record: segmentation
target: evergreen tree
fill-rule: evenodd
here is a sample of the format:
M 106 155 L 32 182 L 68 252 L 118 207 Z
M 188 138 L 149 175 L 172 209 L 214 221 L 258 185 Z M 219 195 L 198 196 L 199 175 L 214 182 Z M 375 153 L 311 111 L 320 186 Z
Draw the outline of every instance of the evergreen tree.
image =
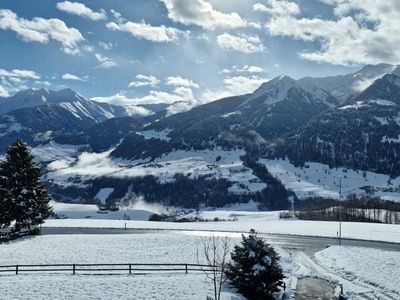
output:
M 5 161 L 0 162 L 0 191 L 2 195 L 0 207 L 6 209 L 1 214 L 0 221 L 2 225 L 8 225 L 15 220 L 15 225 L 14 230 L 19 231 L 23 228 L 31 229 L 31 227 L 41 224 L 50 216 L 51 210 L 49 203 L 51 199 L 45 186 L 40 180 L 42 174 L 39 166 L 35 161 L 26 144 L 19 140 L 8 147 Z
M 232 262 L 227 265 L 226 275 L 229 283 L 239 291 L 244 296 L 250 300 L 263 299 L 274 299 L 274 293 L 278 291 L 278 287 L 282 284 L 282 280 L 284 276 L 279 265 L 279 256 L 271 246 L 265 243 L 263 239 L 257 235 L 255 231 L 251 229 L 249 237 L 242 235 L 241 245 L 236 245 L 233 252 L 231 254 Z
M 0 163 L 0 227 L 6 227 L 10 225 L 13 219 L 12 218 L 11 209 L 12 205 L 10 199 L 11 199 L 10 195 L 10 191 L 6 188 L 7 177 L 5 172 L 3 169 L 3 163 Z

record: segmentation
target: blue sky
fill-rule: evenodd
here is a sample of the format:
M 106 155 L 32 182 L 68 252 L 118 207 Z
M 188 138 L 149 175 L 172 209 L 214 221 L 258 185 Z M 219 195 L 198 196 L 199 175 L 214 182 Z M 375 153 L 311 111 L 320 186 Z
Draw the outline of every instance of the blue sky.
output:
M 278 0 L 126 0 L 57 1 L 51 0 L 30 1 L 22 0 L 1 0 L 0 8 L 0 95 L 11 95 L 20 89 L 45 87 L 51 89 L 70 87 L 85 96 L 114 103 L 146 103 L 187 101 L 193 103 L 201 103 L 225 96 L 250 92 L 262 82 L 282 74 L 297 78 L 305 76 L 326 76 L 352 72 L 364 64 L 385 62 L 398 63 L 400 55 L 398 47 L 400 41 L 394 35 L 398 33 L 400 14 L 399 0 L 304 0 L 300 1 Z

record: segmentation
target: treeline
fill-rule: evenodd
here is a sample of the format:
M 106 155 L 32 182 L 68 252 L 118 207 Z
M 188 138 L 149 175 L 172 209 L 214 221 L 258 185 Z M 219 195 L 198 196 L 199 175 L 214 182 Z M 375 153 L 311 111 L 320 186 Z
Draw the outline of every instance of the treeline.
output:
M 378 197 L 364 196 L 358 197 L 354 194 L 350 194 L 344 201 L 340 202 L 336 200 L 325 200 L 324 202 L 322 198 L 308 200 L 299 207 L 297 207 L 296 217 L 300 219 L 307 220 L 336 221 L 343 220 L 341 221 L 356 222 L 373 222 L 391 224 L 400 224 L 400 203 L 384 200 Z
M 266 166 L 257 162 L 258 156 L 249 153 L 244 156 L 240 157 L 244 165 L 245 166 L 253 170 L 253 174 L 259 178 L 262 182 L 266 183 L 267 187 L 260 192 L 259 191 L 259 196 L 257 201 L 264 204 L 264 206 L 260 208 L 264 210 L 271 210 L 288 209 L 290 206 L 289 197 L 293 197 L 293 199 L 297 200 L 294 192 L 286 189 L 282 182 L 277 179 L 271 175 Z

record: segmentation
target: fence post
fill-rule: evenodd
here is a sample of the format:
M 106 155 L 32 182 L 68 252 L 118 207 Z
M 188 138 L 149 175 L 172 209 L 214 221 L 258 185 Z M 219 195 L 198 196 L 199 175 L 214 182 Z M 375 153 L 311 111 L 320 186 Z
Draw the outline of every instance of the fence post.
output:
M 75 275 L 76 271 L 76 266 L 77 265 L 73 264 L 73 275 Z
M 188 274 L 188 266 L 189 265 L 185 264 L 185 273 Z
M 19 266 L 18 265 L 14 266 L 16 267 L 16 275 L 18 275 L 19 270 Z
M 133 265 L 129 264 L 129 275 L 133 274 L 132 273 L 132 266 Z

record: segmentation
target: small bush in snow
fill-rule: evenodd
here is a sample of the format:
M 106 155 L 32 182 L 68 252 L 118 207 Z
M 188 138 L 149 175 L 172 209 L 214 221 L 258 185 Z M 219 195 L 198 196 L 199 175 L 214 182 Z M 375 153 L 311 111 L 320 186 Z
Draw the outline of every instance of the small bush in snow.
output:
M 284 276 L 279 265 L 279 256 L 272 247 L 265 242 L 262 238 L 258 236 L 254 230 L 251 230 L 249 236 L 242 235 L 242 240 L 240 245 L 235 246 L 234 250 L 231 254 L 232 262 L 227 265 L 226 275 L 229 283 L 239 291 L 243 296 L 249 299 L 274 299 L 274 293 L 279 291 L 278 287 L 282 285 L 282 280 Z

